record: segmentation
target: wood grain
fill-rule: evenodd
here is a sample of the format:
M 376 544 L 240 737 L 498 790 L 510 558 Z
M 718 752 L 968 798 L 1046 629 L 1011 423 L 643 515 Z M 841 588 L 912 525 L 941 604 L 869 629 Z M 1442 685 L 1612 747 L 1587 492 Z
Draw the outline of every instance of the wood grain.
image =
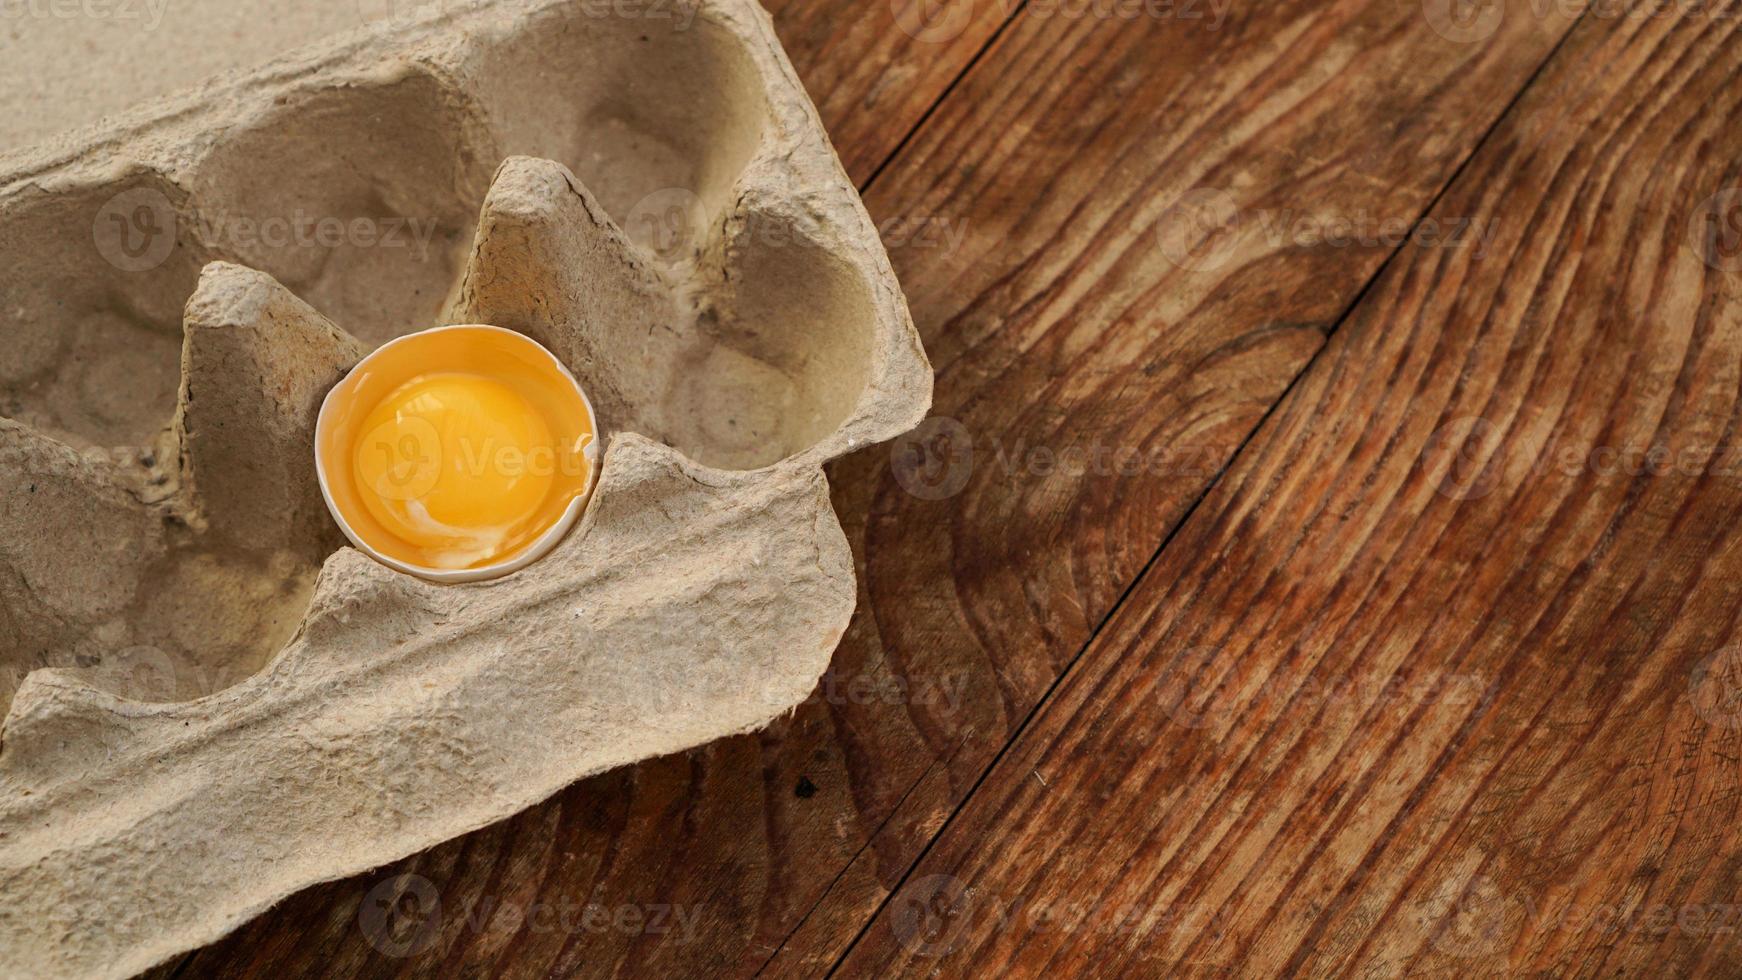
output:
M 1494 220 L 1487 249 L 1412 243 L 1382 278 L 1176 537 L 1036 719 L 948 827 L 845 961 L 843 975 L 976 975 L 1735 976 L 1742 972 L 1742 772 L 1737 768 L 1742 716 L 1742 473 L 1736 433 L 1742 413 L 1742 4 L 1629 10 L 1625 17 L 1592 13 L 1433 211 L 1435 220 Z
M 1305 215 L 1414 221 L 1571 22 L 1516 17 L 1484 47 L 1451 43 L 1431 31 L 1416 8 L 1382 3 L 1303 3 L 1240 9 L 1219 32 L 1184 22 L 1084 23 L 1022 17 L 867 196 L 874 214 L 963 214 L 972 225 L 967 247 L 935 264 L 899 251 L 896 260 L 939 376 L 936 414 L 959 421 L 974 449 L 972 472 L 959 495 L 936 502 L 904 492 L 880 455 L 845 460 L 834 472 L 837 505 L 864 560 L 860 614 L 835 659 L 837 682 L 964 692 L 958 704 L 833 704 L 863 844 L 769 969 L 776 975 L 812 975 L 830 966 L 1148 561 L 1393 250 L 1388 244 L 1303 242 L 1291 221 Z M 1203 198 L 1235 200 L 1244 221 L 1182 260 L 1170 234 Z M 1041 79 L 1037 97 L 1013 79 Z
M 767 731 L 585 782 L 524 815 L 370 875 L 311 890 L 190 961 L 183 976 L 262 973 L 587 975 L 820 972 L 834 961 L 1118 601 L 1186 511 L 1303 367 L 1397 243 L 1304 241 L 1295 222 L 1303 211 L 1408 225 L 1418 217 L 1566 29 L 1569 18 L 1512 17 L 1486 44 L 1455 43 L 1435 33 L 1414 4 L 1315 0 L 1236 9 L 1218 29 L 1176 17 L 1117 20 L 1020 14 L 871 186 L 867 203 L 892 234 L 891 250 L 940 375 L 938 409 L 962 426 L 846 459 L 832 469 L 836 503 L 859 561 L 860 610 L 815 700 Z M 371 902 L 402 903 L 400 875 L 424 878 L 441 900 L 427 948 L 399 958 L 382 954 L 358 921 Z M 1230 199 L 1241 217 L 1227 233 L 1196 242 L 1192 221 Z M 972 466 L 931 467 L 951 430 L 971 442 Z M 642 920 L 655 908 L 685 910 L 688 930 L 654 929 Z
M 764 0 L 785 48 L 814 102 L 851 178 L 863 187 L 940 99 L 1020 5 L 1015 0 L 863 0 Z

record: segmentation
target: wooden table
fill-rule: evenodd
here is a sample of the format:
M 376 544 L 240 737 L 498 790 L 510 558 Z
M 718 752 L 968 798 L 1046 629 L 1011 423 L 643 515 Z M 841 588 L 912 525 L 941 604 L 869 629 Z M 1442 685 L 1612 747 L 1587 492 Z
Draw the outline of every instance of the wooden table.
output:
M 1742 91 L 1742 0 L 1504 0 L 946 0 L 781 0 L 778 27 L 888 242 L 937 371 L 936 419 L 911 438 L 842 460 L 829 473 L 862 582 L 857 615 L 816 697 L 768 730 L 586 781 L 519 817 L 364 876 L 312 889 L 167 971 L 180 976 L 1033 975 L 1742 975 Z M 412 939 L 365 929 L 372 908 L 410 917 Z

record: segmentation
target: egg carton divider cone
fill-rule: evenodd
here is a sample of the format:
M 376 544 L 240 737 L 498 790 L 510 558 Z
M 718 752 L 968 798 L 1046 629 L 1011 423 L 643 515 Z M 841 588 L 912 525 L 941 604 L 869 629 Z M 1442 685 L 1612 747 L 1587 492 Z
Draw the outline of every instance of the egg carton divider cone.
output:
M 347 35 L 0 160 L 0 616 L 0 975 L 51 977 L 127 976 L 220 937 L 298 889 L 370 869 L 507 817 L 590 775 L 762 727 L 809 696 L 852 614 L 856 583 L 821 465 L 912 428 L 929 408 L 931 373 L 878 236 L 760 9 L 745 0 L 705 0 L 690 22 L 596 16 L 585 2 L 499 0 Z M 549 555 L 504 579 L 444 587 L 394 571 L 347 547 L 327 512 L 312 463 L 315 419 L 323 395 L 376 344 L 442 322 L 491 324 L 526 334 L 561 358 L 592 398 L 606 443 L 598 480 L 581 521 Z

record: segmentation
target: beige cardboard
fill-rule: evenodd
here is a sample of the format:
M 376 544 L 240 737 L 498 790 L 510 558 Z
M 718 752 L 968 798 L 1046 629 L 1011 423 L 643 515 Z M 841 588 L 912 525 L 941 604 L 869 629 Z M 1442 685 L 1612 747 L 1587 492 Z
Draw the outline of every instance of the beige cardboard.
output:
M 0 710 L 0 975 L 125 976 L 217 938 L 296 890 L 383 864 L 513 814 L 587 775 L 760 727 L 808 696 L 848 621 L 856 594 L 849 551 L 830 504 L 822 463 L 910 429 L 929 407 L 930 371 L 877 235 L 759 9 L 744 0 L 707 0 L 686 24 L 590 14 L 596 5 L 546 0 L 443 9 L 325 41 L 291 58 L 130 110 L 120 118 L 0 157 Z M 441 588 L 388 570 L 346 547 L 323 508 L 312 470 L 312 429 L 320 397 L 373 343 L 441 322 L 489 322 L 523 331 L 561 355 L 592 395 L 608 438 L 601 480 L 584 520 L 549 558 L 495 583 Z M 382 244 L 396 222 L 407 245 Z

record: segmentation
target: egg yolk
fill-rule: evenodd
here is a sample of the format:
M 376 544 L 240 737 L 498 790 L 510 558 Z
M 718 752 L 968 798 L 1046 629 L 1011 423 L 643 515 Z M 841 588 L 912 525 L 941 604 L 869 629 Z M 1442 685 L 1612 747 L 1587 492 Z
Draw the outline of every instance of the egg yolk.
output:
M 541 531 L 538 518 L 557 480 L 551 464 L 560 454 L 545 419 L 524 396 L 506 384 L 481 376 L 456 371 L 418 375 L 390 392 L 368 414 L 359 429 L 364 435 L 354 444 L 353 471 L 361 500 L 382 527 L 422 552 L 431 567 L 469 568 L 515 550 Z

